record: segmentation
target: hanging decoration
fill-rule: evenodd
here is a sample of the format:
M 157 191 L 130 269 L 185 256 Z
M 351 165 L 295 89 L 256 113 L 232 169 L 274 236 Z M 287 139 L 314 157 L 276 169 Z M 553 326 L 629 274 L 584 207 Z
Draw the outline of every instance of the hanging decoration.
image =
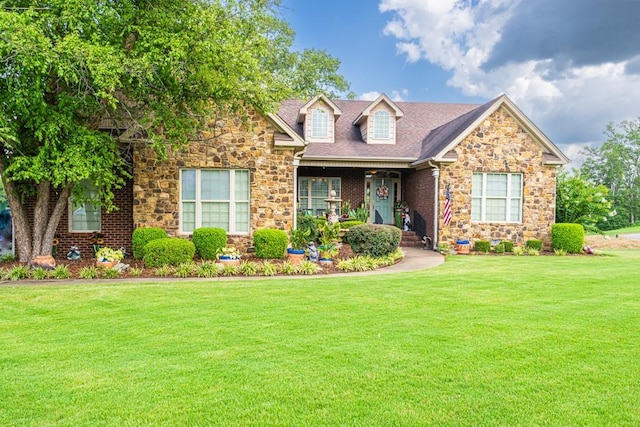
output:
M 384 184 L 384 180 L 383 179 L 382 184 L 382 185 L 377 188 L 376 193 L 377 196 L 379 200 L 384 200 L 388 199 L 389 195 L 389 191 L 388 187 Z

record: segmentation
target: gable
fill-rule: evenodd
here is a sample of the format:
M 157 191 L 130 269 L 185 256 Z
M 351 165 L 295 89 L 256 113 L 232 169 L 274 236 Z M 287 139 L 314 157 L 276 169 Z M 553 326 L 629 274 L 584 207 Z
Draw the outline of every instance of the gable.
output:
M 362 138 L 362 140 L 368 144 L 395 144 L 397 129 L 396 123 L 398 119 L 404 116 L 404 112 L 383 93 L 375 100 L 368 105 L 354 121 L 353 125 L 359 127 Z

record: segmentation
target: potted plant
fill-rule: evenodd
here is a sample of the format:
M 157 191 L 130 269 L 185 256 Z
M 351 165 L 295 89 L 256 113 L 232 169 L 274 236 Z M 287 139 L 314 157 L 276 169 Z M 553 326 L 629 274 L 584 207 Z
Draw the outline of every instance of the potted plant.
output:
M 332 263 L 334 258 L 339 252 L 337 244 L 340 240 L 339 236 L 341 229 L 340 223 L 337 222 L 332 224 L 328 223 L 323 224 L 318 227 L 320 243 L 319 250 L 320 254 L 319 263 Z
M 221 249 L 217 255 L 218 261 L 223 264 L 227 264 L 238 265 L 240 262 L 241 255 L 240 251 L 236 248 L 232 246 L 226 246 Z
M 101 266 L 107 268 L 111 268 L 118 264 L 124 257 L 124 255 L 121 250 L 117 250 L 107 247 L 102 247 L 96 251 L 96 265 Z
M 311 231 L 310 229 L 303 230 L 299 229 L 292 229 L 290 232 L 290 248 L 287 249 L 287 254 L 288 258 L 292 263 L 297 264 L 302 261 L 305 257 L 305 249 L 308 243 L 309 238 Z

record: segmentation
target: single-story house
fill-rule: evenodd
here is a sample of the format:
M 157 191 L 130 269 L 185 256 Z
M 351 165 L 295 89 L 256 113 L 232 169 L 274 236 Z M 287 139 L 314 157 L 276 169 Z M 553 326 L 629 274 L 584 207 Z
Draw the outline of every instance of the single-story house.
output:
M 187 148 L 169 153 L 167 161 L 157 160 L 152 151 L 133 141 L 131 148 L 133 179 L 117 193 L 118 212 L 108 214 L 87 204 L 80 206 L 71 204 L 59 227 L 60 246 L 65 250 L 73 244 L 89 251 L 92 233 L 100 232 L 108 246 L 131 248 L 131 232 L 137 227 L 150 226 L 162 227 L 171 235 L 188 237 L 197 227 L 221 227 L 227 230 L 231 244 L 246 248 L 252 245 L 252 233 L 257 229 L 269 227 L 287 230 L 295 226 L 297 215 L 325 215 L 328 207 L 327 199 L 332 189 L 343 202 L 349 201 L 352 207 L 364 206 L 369 214 L 369 222 L 394 224 L 394 207 L 406 206 L 413 230 L 435 247 L 439 242 L 453 243 L 459 239 L 509 240 L 519 244 L 534 238 L 548 242 L 555 215 L 555 181 L 557 169 L 570 161 L 507 96 L 502 95 L 482 105 L 415 102 L 395 102 L 383 94 L 373 101 L 329 99 L 321 94 L 310 100 L 291 100 L 282 102 L 279 112 L 265 115 L 254 112 L 247 126 L 239 119 L 213 120 Z

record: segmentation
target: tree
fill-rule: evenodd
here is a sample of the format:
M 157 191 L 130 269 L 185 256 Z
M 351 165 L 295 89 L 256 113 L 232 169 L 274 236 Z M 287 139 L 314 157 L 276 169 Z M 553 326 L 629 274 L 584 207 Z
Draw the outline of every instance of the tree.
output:
M 627 214 L 627 224 L 634 224 L 640 212 L 640 118 L 629 121 L 623 121 L 617 124 L 609 123 L 605 132 L 607 139 L 600 147 L 590 148 L 585 151 L 586 157 L 585 161 L 580 169 L 580 174 L 593 182 L 604 185 L 609 189 L 616 210 Z
M 615 211 L 612 210 L 612 204 L 608 199 L 608 189 L 603 185 L 596 185 L 579 176 L 570 176 L 564 171 L 560 171 L 557 176 L 556 193 L 556 222 L 561 223 L 577 223 L 581 224 L 587 228 L 595 226 L 598 222 L 607 221 L 609 217 L 615 215 Z
M 161 157 L 168 147 L 186 144 L 206 118 L 232 113 L 246 118 L 250 109 L 270 113 L 282 99 L 297 96 L 309 97 L 321 92 L 334 96 L 348 89 L 346 81 L 336 73 L 340 62 L 321 51 L 292 52 L 293 32 L 279 17 L 279 0 L 34 0 L 0 0 L 0 126 L 8 129 L 0 154 L 0 170 L 14 218 L 19 260 L 26 261 L 49 252 L 56 228 L 71 196 L 82 202 L 79 183 L 88 180 L 98 187 L 100 203 L 108 209 L 113 209 L 114 190 L 124 185 L 129 168 L 117 134 L 99 130 L 106 121 L 118 129 L 126 129 L 155 148 Z M 22 201 L 30 195 L 36 198 L 33 224 L 29 223 Z M 49 214 L 49 198 L 53 189 L 57 195 Z

